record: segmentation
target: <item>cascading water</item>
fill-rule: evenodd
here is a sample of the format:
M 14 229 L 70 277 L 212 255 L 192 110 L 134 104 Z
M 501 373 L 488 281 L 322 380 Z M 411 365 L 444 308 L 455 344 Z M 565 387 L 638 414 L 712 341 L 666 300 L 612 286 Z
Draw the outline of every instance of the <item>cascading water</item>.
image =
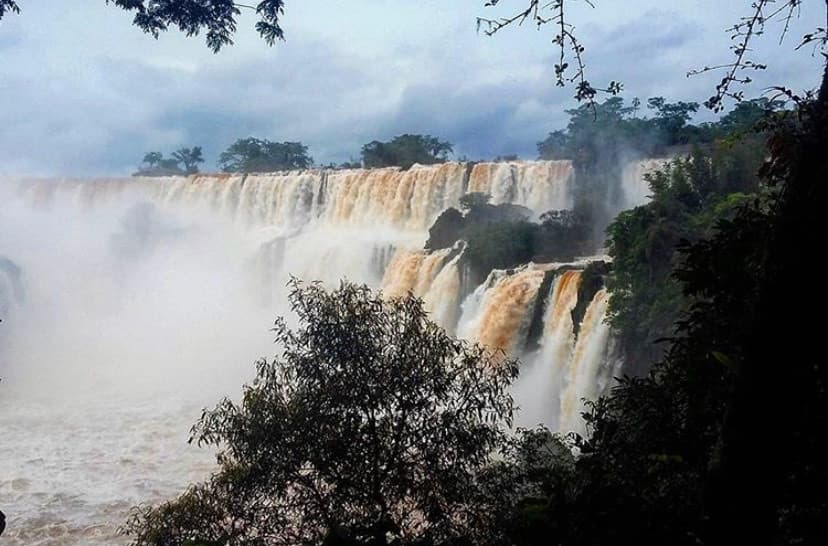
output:
M 543 319 L 543 335 L 540 342 L 541 348 L 533 358 L 529 358 L 516 386 L 519 398 L 523 403 L 520 419 L 521 423 L 527 426 L 543 423 L 556 430 L 558 420 L 561 394 L 567 369 L 571 362 L 576 338 L 572 313 L 578 302 L 578 295 L 581 278 L 581 270 L 564 270 L 556 275 L 551 295 L 546 303 L 546 307 Z
M 648 181 L 646 179 L 646 175 L 662 168 L 671 159 L 667 158 L 654 158 L 630 162 L 624 167 L 622 177 L 622 189 L 623 195 L 622 210 L 636 207 L 645 204 L 649 202 L 651 193 Z
M 582 400 L 593 400 L 602 393 L 608 380 L 613 375 L 613 370 L 608 370 L 609 358 L 608 354 L 610 329 L 605 320 L 609 300 L 609 296 L 605 289 L 601 289 L 594 296 L 586 311 L 573 352 L 561 398 L 559 429 L 584 432 L 583 423 L 579 415 L 585 408 Z
M 490 194 L 492 204 L 513 203 L 520 204 L 538 212 L 554 209 L 564 209 L 572 207 L 572 195 L 569 188 L 574 179 L 574 170 L 571 161 L 545 161 L 539 162 L 483 163 L 475 164 L 471 172 L 468 191 Z
M 460 337 L 478 342 L 495 351 L 502 351 L 506 354 L 513 355 L 519 354 L 530 324 L 533 306 L 546 271 L 543 267 L 530 264 L 523 269 L 515 272 L 493 271 L 485 283 L 470 296 L 471 301 L 464 303 L 458 331 Z
M 458 319 L 461 284 L 459 262 L 462 255 L 463 245 L 430 253 L 420 250 L 399 250 L 386 268 L 381 287 L 384 295 L 390 298 L 401 297 L 410 293 L 423 299 L 425 309 L 434 321 L 453 333 Z
M 10 523 L 4 539 L 9 545 L 123 543 L 113 532 L 133 504 L 162 501 L 210 470 L 211 455 L 186 446 L 187 432 L 202 406 L 214 404 L 222 394 L 236 393 L 253 372 L 252 361 L 272 352 L 267 328 L 275 315 L 288 315 L 283 290 L 290 275 L 334 284 L 343 277 L 381 288 L 389 298 L 414 292 L 436 322 L 466 338 L 525 359 L 527 377 L 536 372 L 541 391 L 516 394 L 522 407 L 538 407 L 537 420 L 557 429 L 558 407 L 562 407 L 560 424 L 576 428 L 579 397 L 600 394 L 609 382 L 605 364 L 609 334 L 602 322 L 607 296 L 593 300 L 575 338 L 571 314 L 577 300 L 581 265 L 532 264 L 507 272 L 493 272 L 477 290 L 464 285 L 464 245 L 429 253 L 420 250 L 434 219 L 468 192 L 490 192 L 493 203 L 515 203 L 539 212 L 572 206 L 573 170 L 567 161 L 417 165 L 408 171 L 388 169 L 94 180 L 5 180 L 0 207 L 0 251 L 17 265 L 27 298 L 14 308 L 14 319 L 0 324 L 0 425 L 5 433 L 0 448 L 0 493 Z M 539 351 L 527 353 L 525 345 L 538 306 L 546 307 Z M 9 292 L 9 276 L 0 272 L 0 291 Z M 556 277 L 548 294 L 544 282 L 553 273 Z

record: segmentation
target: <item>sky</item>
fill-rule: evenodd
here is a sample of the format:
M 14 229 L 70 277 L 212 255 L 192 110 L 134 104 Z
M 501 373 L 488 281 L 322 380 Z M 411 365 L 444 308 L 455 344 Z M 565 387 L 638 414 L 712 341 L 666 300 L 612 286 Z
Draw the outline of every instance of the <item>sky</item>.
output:
M 235 45 L 213 55 L 200 37 L 188 38 L 172 30 L 156 40 L 131 25 L 131 15 L 101 0 L 18 0 L 23 13 L 0 20 L 0 174 L 43 176 L 114 176 L 131 174 L 147 151 L 171 152 L 181 147 L 201 145 L 207 161 L 202 170 L 215 170 L 218 155 L 239 137 L 305 142 L 318 165 L 356 159 L 363 144 L 405 133 L 430 133 L 455 144 L 455 157 L 482 159 L 513 153 L 530 160 L 536 156 L 536 143 L 552 130 L 566 127 L 566 109 L 576 107 L 573 87 L 555 87 L 553 27 L 515 26 L 490 38 L 476 31 L 475 17 L 508 15 L 526 0 L 502 0 L 494 9 L 479 0 L 287 0 L 282 24 L 287 40 L 269 48 L 254 31 L 255 17 L 246 15 L 241 19 Z M 749 0 L 593 0 L 594 9 L 582 2 L 569 11 L 572 23 L 584 46 L 588 75 L 595 85 L 621 80 L 625 99 L 655 97 L 702 102 L 710 95 L 721 73 L 686 78 L 687 70 L 728 61 L 730 41 L 724 30 L 748 12 Z M 821 70 L 819 57 L 808 50 L 794 51 L 798 38 L 824 20 L 824 3 L 807 0 L 785 43 L 779 44 L 779 27 L 772 27 L 757 45 L 756 56 L 769 64 L 769 71 L 757 73 L 747 95 L 755 98 L 771 85 L 786 85 L 798 92 L 816 87 Z M 700 113 L 700 119 L 712 119 L 712 113 Z

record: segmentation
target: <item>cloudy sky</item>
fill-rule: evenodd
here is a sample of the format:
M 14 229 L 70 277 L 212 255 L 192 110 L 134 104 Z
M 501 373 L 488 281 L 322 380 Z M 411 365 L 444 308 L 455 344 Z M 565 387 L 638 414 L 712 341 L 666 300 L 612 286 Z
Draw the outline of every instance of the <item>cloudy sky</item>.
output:
M 23 13 L 0 20 L 0 174 L 83 176 L 129 174 L 148 150 L 168 152 L 182 146 L 202 145 L 208 162 L 204 169 L 214 169 L 217 155 L 238 137 L 304 141 L 319 164 L 356 158 L 363 143 L 404 133 L 430 133 L 455 143 L 456 154 L 474 159 L 513 153 L 531 159 L 537 141 L 566 123 L 565 109 L 574 107 L 573 90 L 554 87 L 552 28 L 518 27 L 490 39 L 476 32 L 475 17 L 504 15 L 524 0 L 502 0 L 496 9 L 484 8 L 482 0 L 288 0 L 283 25 L 288 40 L 270 49 L 253 31 L 254 17 L 243 18 L 235 45 L 213 56 L 199 37 L 189 39 L 171 31 L 156 41 L 131 25 L 130 15 L 100 0 L 47 1 L 19 0 Z M 749 0 L 594 0 L 595 10 L 581 5 L 570 14 L 587 51 L 588 74 L 596 84 L 615 79 L 624 82 L 626 98 L 662 95 L 672 100 L 705 100 L 720 75 L 685 78 L 688 69 L 727 60 L 729 41 L 724 29 L 746 11 Z M 755 97 L 768 85 L 785 84 L 800 91 L 817 85 L 820 61 L 808 51 L 793 52 L 797 37 L 824 18 L 818 2 L 808 1 L 787 42 L 779 47 L 776 33 L 767 35 L 756 52 L 771 65 L 750 90 Z

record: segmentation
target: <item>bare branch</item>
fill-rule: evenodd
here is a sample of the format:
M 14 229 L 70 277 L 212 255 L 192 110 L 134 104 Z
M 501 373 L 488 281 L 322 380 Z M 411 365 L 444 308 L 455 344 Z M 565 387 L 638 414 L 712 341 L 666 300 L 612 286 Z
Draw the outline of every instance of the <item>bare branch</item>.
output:
M 725 74 L 715 89 L 715 94 L 705 101 L 705 106 L 717 112 L 722 110 L 725 97 L 738 101 L 744 100 L 743 90 L 733 90 L 734 85 L 751 83 L 752 79 L 748 76 L 739 75 L 746 70 L 764 70 L 768 65 L 751 60 L 749 56 L 752 51 L 751 44 L 756 37 L 764 34 L 768 23 L 779 20 L 783 24 L 778 41 L 783 42 L 789 31 L 793 20 L 799 16 L 802 0 L 754 0 L 751 4 L 751 14 L 740 19 L 738 23 L 727 29 L 731 39 L 737 43 L 730 48 L 736 58 L 731 62 L 692 70 L 687 73 L 688 77 L 712 71 L 725 70 Z M 806 34 L 795 49 L 799 49 L 808 44 L 814 44 L 815 48 L 824 48 L 828 39 L 825 28 L 819 27 L 812 33 Z
M 574 84 L 576 89 L 575 98 L 579 101 L 584 101 L 595 107 L 595 96 L 601 92 L 612 94 L 617 94 L 623 89 L 620 83 L 612 81 L 604 88 L 595 88 L 586 77 L 586 67 L 583 55 L 585 49 L 574 32 L 575 28 L 567 19 L 566 5 L 580 1 L 594 8 L 593 0 L 549 0 L 546 4 L 539 0 L 528 0 L 526 7 L 510 16 L 499 18 L 477 18 L 477 29 L 490 37 L 508 26 L 521 25 L 530 19 L 539 27 L 551 23 L 555 25 L 557 32 L 552 41 L 558 49 L 558 61 L 554 67 L 557 86 L 563 87 L 569 84 Z M 493 7 L 499 4 L 501 0 L 489 0 L 484 7 Z M 574 62 L 574 69 L 570 66 Z

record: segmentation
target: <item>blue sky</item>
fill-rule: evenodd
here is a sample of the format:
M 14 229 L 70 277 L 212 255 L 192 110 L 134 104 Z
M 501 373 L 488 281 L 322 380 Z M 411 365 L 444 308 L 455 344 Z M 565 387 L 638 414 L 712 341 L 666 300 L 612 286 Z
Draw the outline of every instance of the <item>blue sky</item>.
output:
M 189 39 L 172 31 L 156 41 L 131 25 L 130 15 L 100 0 L 49 1 L 19 0 L 23 13 L 0 21 L 0 174 L 87 176 L 129 174 L 148 150 L 168 152 L 182 146 L 201 145 L 207 158 L 206 170 L 214 169 L 217 155 L 237 138 L 250 136 L 306 142 L 318 163 L 339 162 L 358 156 L 361 144 L 407 132 L 430 133 L 455 143 L 456 153 L 474 159 L 516 153 L 525 158 L 534 157 L 535 143 L 551 130 L 565 126 L 565 109 L 575 106 L 572 89 L 554 87 L 552 28 L 517 27 L 491 38 L 476 33 L 475 17 L 503 15 L 521 5 L 521 0 L 502 0 L 496 9 L 483 8 L 484 0 L 288 0 L 283 25 L 288 40 L 269 49 L 253 31 L 254 17 L 243 17 L 235 45 L 213 56 L 199 37 Z M 580 4 L 570 14 L 585 47 L 589 74 L 595 83 L 621 80 L 626 98 L 662 95 L 672 100 L 705 100 L 721 75 L 686 78 L 687 69 L 727 61 L 729 40 L 723 30 L 747 10 L 748 0 L 595 0 L 596 9 Z M 749 90 L 756 97 L 769 85 L 785 84 L 798 91 L 816 86 L 821 62 L 808 51 L 793 52 L 797 38 L 823 17 L 818 1 L 808 0 L 787 42 L 779 46 L 776 32 L 769 32 L 756 49 L 771 66 Z

